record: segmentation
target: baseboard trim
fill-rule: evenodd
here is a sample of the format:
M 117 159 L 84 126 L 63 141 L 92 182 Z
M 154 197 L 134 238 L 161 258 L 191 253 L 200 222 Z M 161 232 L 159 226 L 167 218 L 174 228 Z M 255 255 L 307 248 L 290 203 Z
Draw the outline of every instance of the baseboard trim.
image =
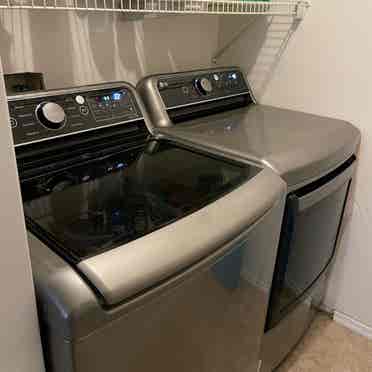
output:
M 332 316 L 333 316 L 334 310 L 334 308 L 330 306 L 325 303 L 321 303 L 319 307 L 319 311 L 320 309 L 321 311 L 326 313 Z
M 335 311 L 333 316 L 333 320 L 349 329 L 353 330 L 355 332 L 368 338 L 368 339 L 372 339 L 372 327 L 366 325 L 340 312 Z

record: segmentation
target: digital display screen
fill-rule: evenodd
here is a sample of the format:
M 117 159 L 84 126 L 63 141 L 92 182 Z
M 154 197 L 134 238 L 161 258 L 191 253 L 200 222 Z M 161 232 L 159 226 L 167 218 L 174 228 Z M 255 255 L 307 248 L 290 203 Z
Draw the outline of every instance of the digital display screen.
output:
M 237 73 L 233 72 L 235 73 L 229 73 L 228 78 L 234 80 L 238 79 L 237 78 Z
M 122 100 L 122 99 L 125 94 L 126 93 L 121 91 L 119 92 L 114 92 L 109 94 L 101 95 L 103 96 L 98 96 L 94 99 L 96 99 L 96 102 L 103 103 L 116 102 Z
M 123 94 L 120 92 L 116 92 L 112 94 L 111 97 L 113 101 L 117 101 L 121 100 Z

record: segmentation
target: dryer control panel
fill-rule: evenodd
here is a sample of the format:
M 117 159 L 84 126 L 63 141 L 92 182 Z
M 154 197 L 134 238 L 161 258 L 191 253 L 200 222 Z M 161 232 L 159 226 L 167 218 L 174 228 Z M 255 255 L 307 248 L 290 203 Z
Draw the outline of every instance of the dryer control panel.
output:
M 8 97 L 8 102 L 10 117 L 10 124 L 12 128 L 14 142 L 16 146 L 81 132 L 124 123 L 142 119 L 142 114 L 132 91 L 128 86 L 117 84 L 104 84 L 82 88 L 40 92 L 33 94 L 27 94 Z
M 183 73 L 161 76 L 158 81 L 158 89 L 163 100 L 165 107 L 169 109 L 213 100 L 228 97 L 249 93 L 249 89 L 241 71 L 235 69 L 231 70 L 217 70 Z

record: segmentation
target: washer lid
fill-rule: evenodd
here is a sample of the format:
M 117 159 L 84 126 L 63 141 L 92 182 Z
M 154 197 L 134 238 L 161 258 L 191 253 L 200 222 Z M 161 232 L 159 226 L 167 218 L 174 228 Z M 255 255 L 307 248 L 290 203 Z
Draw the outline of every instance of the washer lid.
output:
M 289 186 L 293 187 L 309 180 L 316 178 L 340 165 L 355 152 L 360 141 L 360 133 L 358 129 L 345 121 L 284 109 L 269 106 L 252 104 L 248 108 L 243 108 L 188 121 L 172 127 L 158 129 L 161 133 L 228 154 L 234 155 L 236 157 L 260 161 L 269 166 L 282 176 Z
M 99 157 L 92 161 L 50 173 L 46 172 L 34 179 L 22 181 L 25 214 L 29 228 L 41 239 L 71 262 L 76 263 L 135 240 L 194 212 L 224 195 L 256 175 L 261 170 L 256 166 L 221 160 L 177 146 L 165 141 L 152 141 L 145 148 L 127 151 L 119 151 L 113 155 Z
M 94 257 L 82 261 L 78 264 L 78 268 L 100 293 L 107 305 L 114 305 L 153 287 L 176 276 L 220 249 L 222 253 L 229 248 L 229 244 L 238 239 L 278 202 L 284 199 L 286 191 L 285 185 L 275 173 L 267 168 L 260 172 L 253 178 L 225 196 L 197 211 L 181 219 L 139 239 Z
M 109 156 L 104 156 L 89 162 L 69 167 L 58 172 L 23 180 L 22 189 L 26 219 L 29 230 L 58 254 L 82 271 L 109 304 L 114 304 L 171 275 L 207 255 L 247 227 L 247 223 L 262 215 L 272 202 L 272 191 L 266 196 L 257 195 L 242 185 L 260 175 L 263 170 L 253 165 L 234 162 L 206 155 L 178 146 L 166 141 L 152 141 L 143 149 L 122 151 Z M 281 181 L 276 179 L 280 189 Z M 263 200 L 263 204 L 255 204 Z

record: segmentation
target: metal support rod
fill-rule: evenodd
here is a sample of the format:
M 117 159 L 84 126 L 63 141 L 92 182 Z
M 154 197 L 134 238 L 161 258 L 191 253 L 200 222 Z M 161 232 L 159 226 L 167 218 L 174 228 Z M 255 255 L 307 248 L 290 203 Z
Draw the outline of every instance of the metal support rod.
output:
M 299 21 L 303 19 L 307 10 L 311 6 L 309 1 L 299 1 L 296 7 L 296 9 L 295 20 Z
M 215 53 L 212 59 L 212 63 L 217 63 L 217 59 L 222 55 L 238 40 L 239 40 L 242 35 L 255 23 L 258 18 L 254 17 L 255 18 L 251 18 L 249 22 L 237 33 L 222 47 Z
M 285 14 L 273 13 L 270 9 L 270 7 L 275 6 L 280 3 L 271 2 L 265 6 L 265 12 L 264 14 L 269 16 L 276 15 L 280 15 L 293 16 L 295 22 L 300 22 L 304 17 L 306 12 L 311 5 L 310 1 L 300 0 L 295 3 L 288 4 L 289 8 Z M 249 22 L 240 30 L 223 46 L 215 53 L 212 59 L 212 63 L 216 64 L 219 57 L 220 57 L 238 40 L 242 37 L 245 33 L 255 22 L 258 18 L 255 17 Z M 246 12 L 247 15 L 252 13 Z

